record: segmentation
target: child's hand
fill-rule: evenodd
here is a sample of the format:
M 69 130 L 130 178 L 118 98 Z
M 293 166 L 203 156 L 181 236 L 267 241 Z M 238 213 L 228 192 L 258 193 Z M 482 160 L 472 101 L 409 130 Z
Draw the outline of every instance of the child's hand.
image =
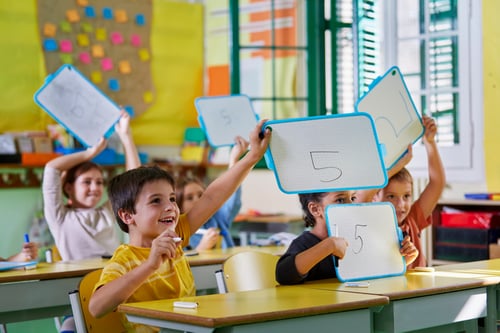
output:
M 220 235 L 219 231 L 215 228 L 208 228 L 201 239 L 199 244 L 196 248 L 198 251 L 210 249 L 214 248 L 216 244 L 219 239 Z
M 89 155 L 90 159 L 96 156 L 100 153 L 105 149 L 107 144 L 107 140 L 102 137 L 96 145 L 88 148 L 86 150 Z
M 33 242 L 23 243 L 23 248 L 21 252 L 23 262 L 24 261 L 29 261 L 37 259 L 38 255 L 38 248 L 36 243 Z
M 419 253 L 418 249 L 415 246 L 411 241 L 410 236 L 406 236 L 403 240 L 401 245 L 400 250 L 401 255 L 405 257 L 406 263 L 406 265 L 409 265 L 414 262 L 417 257 L 418 257 Z
M 250 143 L 240 136 L 235 137 L 235 143 L 233 147 L 231 149 L 229 159 L 229 167 L 230 167 L 236 163 L 243 154 L 247 151 Z
M 126 111 L 122 109 L 121 112 L 121 116 L 119 120 L 115 125 L 115 130 L 119 136 L 121 138 L 122 138 L 130 134 L 129 132 L 130 130 L 130 116 Z
M 252 156 L 256 164 L 260 160 L 265 152 L 269 144 L 271 136 L 271 130 L 267 128 L 262 133 L 262 125 L 268 120 L 265 119 L 261 120 L 250 134 L 250 150 L 247 156 Z
M 435 136 L 437 132 L 437 126 L 434 119 L 428 116 L 424 116 L 422 117 L 424 128 L 425 128 L 424 135 L 423 139 L 424 143 L 434 143 L 435 139 Z
M 154 269 L 158 269 L 165 260 L 172 259 L 176 257 L 176 250 L 179 244 L 179 242 L 174 241 L 174 238 L 177 237 L 176 233 L 171 230 L 166 230 L 152 241 L 151 250 L 148 261 Z
M 348 242 L 345 238 L 339 237 L 335 237 L 333 236 L 328 238 L 332 241 L 333 249 L 332 254 L 338 258 L 341 259 L 344 257 L 348 246 Z

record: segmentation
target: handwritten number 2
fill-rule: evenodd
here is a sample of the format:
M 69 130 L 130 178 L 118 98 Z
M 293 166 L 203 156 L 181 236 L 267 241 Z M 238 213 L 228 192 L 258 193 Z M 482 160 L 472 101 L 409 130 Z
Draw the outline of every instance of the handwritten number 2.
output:
M 355 227 L 355 232 L 354 237 L 357 243 L 358 247 L 356 248 L 353 247 L 353 252 L 356 254 L 360 253 L 362 251 L 363 247 L 364 244 L 363 239 L 360 234 L 360 228 L 363 227 L 367 227 L 367 225 L 365 224 L 356 224 Z

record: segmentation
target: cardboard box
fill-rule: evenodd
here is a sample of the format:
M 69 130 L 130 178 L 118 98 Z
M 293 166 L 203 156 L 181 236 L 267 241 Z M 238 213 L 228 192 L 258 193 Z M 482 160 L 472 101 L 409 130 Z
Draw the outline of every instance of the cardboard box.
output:
M 499 244 L 491 243 L 493 244 L 489 244 L 489 258 L 492 259 L 496 258 L 500 258 L 500 246 Z

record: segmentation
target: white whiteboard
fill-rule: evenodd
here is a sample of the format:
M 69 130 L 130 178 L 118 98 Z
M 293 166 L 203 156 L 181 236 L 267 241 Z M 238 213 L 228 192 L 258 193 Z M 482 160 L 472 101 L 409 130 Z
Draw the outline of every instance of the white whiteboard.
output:
M 201 128 L 205 131 L 209 144 L 213 147 L 228 146 L 234 144 L 236 136 L 240 136 L 248 141 L 250 132 L 254 129 L 258 122 L 258 118 L 253 109 L 250 99 L 245 95 L 233 95 L 229 96 L 201 97 L 195 100 L 195 104 L 198 114 L 198 120 Z
M 383 76 L 376 79 L 372 84 L 368 92 L 358 100 L 356 107 L 357 111 L 369 113 L 374 119 L 379 140 L 385 147 L 385 151 L 384 162 L 387 169 L 391 168 L 402 156 L 406 152 L 408 145 L 416 141 L 423 135 L 424 129 L 421 119 L 405 83 L 402 75 L 397 67 L 391 67 Z
M 120 108 L 80 73 L 77 69 L 70 65 L 62 65 L 57 72 L 47 78 L 46 82 L 35 94 L 34 98 L 36 103 L 41 107 L 85 146 L 88 147 L 96 145 L 99 141 L 101 137 L 108 137 L 112 134 L 114 125 L 119 120 L 121 112 Z
M 269 168 L 274 170 L 278 185 L 281 191 L 285 193 L 316 192 L 382 187 L 387 184 L 387 175 L 383 163 L 381 154 L 372 119 L 368 114 L 358 113 L 269 121 L 263 126 L 272 130 L 271 141 L 265 155 L 266 162 Z
M 364 280 L 370 278 L 377 278 L 404 274 L 406 270 L 406 263 L 399 251 L 402 234 L 398 226 L 394 209 L 391 203 L 384 202 L 380 203 L 344 204 L 329 205 L 326 209 L 327 225 L 329 235 L 343 237 L 349 242 L 344 258 L 337 261 L 335 269 L 339 280 L 346 281 Z

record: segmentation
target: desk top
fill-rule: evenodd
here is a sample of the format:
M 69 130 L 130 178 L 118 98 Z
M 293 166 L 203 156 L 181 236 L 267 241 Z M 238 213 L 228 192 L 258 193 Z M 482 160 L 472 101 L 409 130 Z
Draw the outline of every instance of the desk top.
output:
M 24 268 L 5 271 L 0 272 L 0 283 L 15 282 L 30 280 L 44 280 L 60 278 L 65 278 L 82 276 L 92 271 L 103 267 L 106 261 L 105 259 L 97 258 L 93 259 L 90 259 L 74 261 L 62 261 L 48 264 L 44 262 L 38 263 L 36 268 L 32 269 L 24 269 Z
M 277 255 L 281 255 L 285 253 L 287 247 L 283 246 L 244 246 L 240 247 L 235 247 L 224 249 L 215 249 L 200 251 L 195 255 L 187 256 L 189 262 L 191 266 L 197 266 L 217 264 L 222 264 L 226 259 L 232 255 L 240 252 L 249 251 L 256 251 L 265 252 Z
M 238 214 L 233 222 L 236 223 L 242 222 L 263 223 L 284 223 L 299 222 L 303 221 L 303 217 L 299 215 L 272 214 L 253 215 L 251 214 Z
M 500 259 L 491 259 L 479 261 L 469 262 L 453 264 L 449 264 L 437 266 L 434 267 L 436 271 L 445 272 L 457 272 L 475 274 L 482 274 L 489 275 L 500 276 Z
M 365 294 L 326 292 L 322 290 L 307 289 L 300 286 L 282 286 L 278 287 L 244 292 L 221 294 L 216 294 L 193 297 L 185 297 L 181 299 L 170 299 L 135 303 L 123 304 L 118 307 L 118 311 L 128 314 L 197 325 L 207 327 L 216 327 L 298 317 L 366 308 L 388 304 L 389 300 L 385 297 Z M 179 300 L 199 303 L 197 309 L 173 308 L 173 302 Z
M 443 293 L 462 290 L 483 287 L 500 283 L 500 278 L 496 277 L 478 274 L 451 274 L 447 272 L 407 272 L 405 275 L 369 280 L 369 287 L 349 287 L 335 279 L 318 280 L 304 284 L 305 287 L 327 290 L 338 291 L 346 291 L 358 293 L 363 293 L 387 296 L 391 301 L 395 300 Z

